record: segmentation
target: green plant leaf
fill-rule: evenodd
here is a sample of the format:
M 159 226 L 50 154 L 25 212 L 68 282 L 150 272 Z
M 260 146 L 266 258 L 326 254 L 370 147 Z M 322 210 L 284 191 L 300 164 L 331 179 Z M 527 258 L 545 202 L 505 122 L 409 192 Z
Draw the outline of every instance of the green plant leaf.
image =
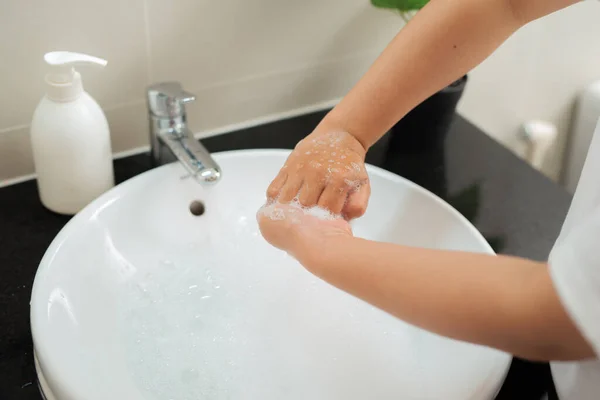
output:
M 429 0 L 371 0 L 371 2 L 374 6 L 379 8 L 394 9 L 405 12 L 410 11 L 419 10 L 427 4 Z

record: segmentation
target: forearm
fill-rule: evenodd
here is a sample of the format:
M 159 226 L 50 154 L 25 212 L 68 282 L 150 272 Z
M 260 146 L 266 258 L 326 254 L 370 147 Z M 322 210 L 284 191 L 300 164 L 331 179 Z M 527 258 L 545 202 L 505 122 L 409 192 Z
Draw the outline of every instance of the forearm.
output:
M 340 129 L 351 133 L 367 148 L 373 144 L 393 125 L 418 104 L 437 91 L 464 75 L 488 56 L 513 33 L 530 20 L 546 14 L 574 2 L 570 0 L 432 0 L 401 30 L 358 83 L 324 119 L 318 129 L 325 130 Z
M 553 287 L 545 264 L 517 258 L 470 253 L 412 248 L 351 238 L 344 238 L 328 245 L 313 258 L 301 259 L 308 269 L 326 281 L 412 324 L 448 337 L 497 348 L 522 357 L 538 360 L 563 360 L 588 358 L 594 354 L 563 309 Z

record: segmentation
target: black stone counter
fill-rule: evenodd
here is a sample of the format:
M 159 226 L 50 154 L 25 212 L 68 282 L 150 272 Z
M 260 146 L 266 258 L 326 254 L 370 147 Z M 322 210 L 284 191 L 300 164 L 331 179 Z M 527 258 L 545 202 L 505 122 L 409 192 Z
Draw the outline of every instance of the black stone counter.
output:
M 467 217 L 483 234 L 497 252 L 542 260 L 546 259 L 565 217 L 571 197 L 566 191 L 533 169 L 506 149 L 465 120 L 457 116 L 444 143 L 424 151 L 416 152 L 385 137 L 369 151 L 366 162 L 382 167 L 413 181 L 445 199 Z M 29 323 L 29 302 L 32 285 L 37 266 L 50 242 L 69 219 L 45 210 L 39 202 L 35 180 L 0 189 L 0 400 L 27 399 L 41 399 L 37 388 Z M 293 148 L 296 143 L 313 129 L 323 116 L 321 112 L 272 123 L 207 139 L 202 141 L 211 152 L 252 148 Z M 539 399 L 551 383 L 548 365 L 515 360 L 498 399 Z M 118 183 L 150 169 L 148 154 L 143 154 L 115 161 L 115 172 Z

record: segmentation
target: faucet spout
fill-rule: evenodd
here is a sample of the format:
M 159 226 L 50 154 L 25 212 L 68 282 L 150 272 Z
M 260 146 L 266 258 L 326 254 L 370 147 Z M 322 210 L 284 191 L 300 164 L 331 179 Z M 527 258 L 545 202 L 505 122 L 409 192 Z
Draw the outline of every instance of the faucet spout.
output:
M 149 86 L 147 94 L 150 128 L 151 160 L 153 165 L 158 166 L 177 159 L 198 182 L 204 184 L 215 184 L 221 177 L 221 169 L 204 146 L 197 140 L 187 126 L 187 119 L 185 105 L 195 99 L 194 95 L 184 90 L 178 82 L 163 82 Z
M 180 131 L 167 131 L 158 134 L 159 138 L 170 150 L 185 168 L 199 183 L 206 184 L 214 184 L 221 178 L 221 170 L 208 151 L 193 135 L 187 128 Z

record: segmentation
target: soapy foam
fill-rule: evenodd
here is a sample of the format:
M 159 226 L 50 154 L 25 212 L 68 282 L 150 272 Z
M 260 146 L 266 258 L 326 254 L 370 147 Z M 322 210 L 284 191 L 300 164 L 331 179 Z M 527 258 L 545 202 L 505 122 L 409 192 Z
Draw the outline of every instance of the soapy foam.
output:
M 320 220 L 330 221 L 331 220 L 340 219 L 341 215 L 336 215 L 324 208 L 317 206 L 307 207 L 302 205 L 296 196 L 290 203 L 284 204 L 277 202 L 267 202 L 259 211 L 260 214 L 272 220 L 277 221 L 285 219 L 287 217 L 291 217 L 291 223 L 300 223 L 301 221 L 298 215 L 299 213 L 314 217 Z
M 351 192 L 361 190 L 359 189 L 363 186 L 362 185 L 361 181 L 355 180 L 345 179 L 344 181 L 347 186 L 349 187 Z
M 349 163 L 356 172 L 361 172 L 361 170 L 362 170 L 360 165 L 354 162 Z
M 273 220 L 281 220 L 285 219 L 286 216 L 283 210 L 281 209 L 273 208 L 270 213 L 269 218 Z

